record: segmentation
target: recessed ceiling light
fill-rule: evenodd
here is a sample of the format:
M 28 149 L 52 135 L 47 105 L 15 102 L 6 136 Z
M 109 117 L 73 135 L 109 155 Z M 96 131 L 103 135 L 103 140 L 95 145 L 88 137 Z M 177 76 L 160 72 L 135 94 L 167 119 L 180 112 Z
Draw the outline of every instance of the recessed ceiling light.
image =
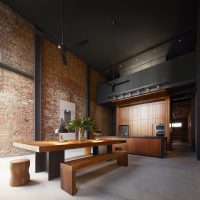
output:
M 158 51 L 156 49 L 152 51 L 155 53 Z
M 181 42 L 181 39 L 180 39 L 177 41 Z
M 138 59 L 139 58 L 134 59 L 137 61 Z
M 108 73 L 109 71 L 107 68 L 106 72 Z
M 123 65 L 118 66 L 121 68 L 122 66 Z

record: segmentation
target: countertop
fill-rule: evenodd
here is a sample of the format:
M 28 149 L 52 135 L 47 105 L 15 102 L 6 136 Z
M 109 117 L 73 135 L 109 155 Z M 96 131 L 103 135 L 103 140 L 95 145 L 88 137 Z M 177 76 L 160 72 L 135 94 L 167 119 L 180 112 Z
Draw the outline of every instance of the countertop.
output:
M 151 139 L 162 139 L 167 137 L 150 136 L 122 136 L 124 137 L 118 136 L 114 136 L 108 135 L 110 136 L 99 136 L 99 138 L 104 138 L 108 137 L 109 139 L 109 137 L 122 138 L 138 138 Z

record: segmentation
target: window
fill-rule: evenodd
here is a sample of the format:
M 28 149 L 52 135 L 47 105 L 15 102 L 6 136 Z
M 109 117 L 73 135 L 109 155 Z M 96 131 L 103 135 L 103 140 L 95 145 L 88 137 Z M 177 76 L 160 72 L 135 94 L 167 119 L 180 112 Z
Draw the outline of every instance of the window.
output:
M 176 122 L 174 123 L 170 123 L 170 125 L 169 126 L 173 128 L 175 128 L 182 127 L 182 123 L 180 122 Z

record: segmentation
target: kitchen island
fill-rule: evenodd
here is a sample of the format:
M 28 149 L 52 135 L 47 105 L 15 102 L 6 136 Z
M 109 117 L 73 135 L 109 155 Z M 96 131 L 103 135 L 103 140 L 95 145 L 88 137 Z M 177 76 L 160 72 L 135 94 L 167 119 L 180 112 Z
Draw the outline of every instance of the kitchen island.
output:
M 121 139 L 126 140 L 126 143 L 121 144 L 117 144 L 113 145 L 113 151 L 122 150 L 122 151 L 126 151 L 130 154 L 133 154 L 147 156 L 158 157 L 163 158 L 164 156 L 167 152 L 167 139 L 166 137 L 146 136 L 141 137 L 135 136 L 119 137 L 121 136 L 103 136 L 99 138 L 118 140 Z

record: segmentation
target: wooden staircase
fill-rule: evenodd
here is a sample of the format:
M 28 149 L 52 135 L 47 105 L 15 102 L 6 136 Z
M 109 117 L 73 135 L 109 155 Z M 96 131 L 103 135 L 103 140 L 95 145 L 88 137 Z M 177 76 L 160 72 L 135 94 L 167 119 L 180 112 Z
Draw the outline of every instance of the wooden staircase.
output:
M 173 132 L 171 136 L 172 143 L 173 142 L 178 141 L 186 143 L 190 142 L 188 140 L 188 132 L 186 131 L 182 132 L 184 131 L 178 131 L 180 132 L 177 131 L 175 132 Z
M 191 151 L 191 145 L 190 147 L 189 143 L 177 141 L 175 142 L 173 142 L 172 145 L 172 149 L 175 151 L 181 151 L 182 152 Z

